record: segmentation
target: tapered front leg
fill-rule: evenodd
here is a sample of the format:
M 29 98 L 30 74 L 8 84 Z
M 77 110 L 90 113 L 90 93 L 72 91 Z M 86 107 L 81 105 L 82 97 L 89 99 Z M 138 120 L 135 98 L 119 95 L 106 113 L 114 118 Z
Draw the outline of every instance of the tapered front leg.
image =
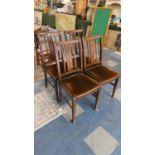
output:
M 45 86 L 47 89 L 47 75 L 46 70 L 46 66 L 44 64 L 43 69 L 45 81 Z
M 72 123 L 76 122 L 75 121 L 76 113 L 76 104 L 74 99 L 72 99 Z
M 99 100 L 101 92 L 101 88 L 100 87 L 97 91 L 96 97 L 96 101 L 95 105 L 94 110 L 97 110 L 99 104 Z
M 114 87 L 113 90 L 111 97 L 114 97 L 115 92 L 116 88 L 119 78 L 118 77 L 115 81 Z
M 58 79 L 54 79 L 54 85 L 56 96 L 58 102 L 60 102 L 59 95 L 59 86 Z
M 61 102 L 61 94 L 62 96 L 61 92 L 62 94 L 61 89 L 61 85 L 59 80 L 57 80 L 58 90 L 59 102 Z

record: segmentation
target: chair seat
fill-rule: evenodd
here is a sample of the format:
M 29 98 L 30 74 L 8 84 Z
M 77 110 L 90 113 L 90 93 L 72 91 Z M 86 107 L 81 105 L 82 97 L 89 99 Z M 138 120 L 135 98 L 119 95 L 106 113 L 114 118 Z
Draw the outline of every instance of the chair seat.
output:
M 46 66 L 46 71 L 49 75 L 53 77 L 58 78 L 58 73 L 56 64 L 54 64 Z
M 100 84 L 105 84 L 110 82 L 118 78 L 119 77 L 119 73 L 116 72 L 111 70 L 106 67 L 101 65 L 96 65 L 98 66 L 95 66 L 91 68 L 86 69 L 85 73 L 86 71 L 86 75 L 87 74 L 97 82 Z
M 80 74 L 76 74 L 72 76 L 66 77 L 68 78 L 63 78 L 61 81 L 63 86 L 70 96 L 74 97 L 75 98 L 81 97 L 91 93 L 92 92 L 96 90 L 99 86 L 95 81 L 86 75 L 82 73 L 78 73 Z
M 48 62 L 46 65 L 46 71 L 49 75 L 53 77 L 58 78 L 58 73 L 57 66 L 56 62 Z M 60 61 L 60 67 L 63 74 L 63 65 Z

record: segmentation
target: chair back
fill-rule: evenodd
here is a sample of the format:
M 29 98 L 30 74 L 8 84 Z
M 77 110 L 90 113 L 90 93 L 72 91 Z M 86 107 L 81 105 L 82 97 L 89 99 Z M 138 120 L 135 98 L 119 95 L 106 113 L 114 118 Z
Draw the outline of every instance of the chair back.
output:
M 84 54 L 84 69 L 86 69 L 88 67 L 95 66 L 93 65 L 101 64 L 102 62 L 102 47 L 101 38 L 103 38 L 99 35 L 95 36 L 94 36 L 86 38 L 83 40 L 84 44 L 83 42 Z
M 67 41 L 68 40 L 69 40 L 81 38 L 84 36 L 83 30 L 81 29 L 77 29 L 79 30 L 72 30 L 64 31 L 64 33 Z
M 35 49 L 39 49 L 39 41 L 37 35 L 37 33 L 41 33 L 46 32 L 44 33 L 48 32 L 47 33 L 50 31 L 46 30 L 42 30 L 40 27 L 38 30 L 37 28 L 34 32 L 34 39 Z
M 58 71 L 59 79 L 70 74 L 76 73 L 78 72 L 82 72 L 83 70 L 83 51 L 82 44 L 80 39 L 76 39 L 74 40 L 64 41 L 57 43 L 54 44 L 55 48 L 56 60 Z M 76 48 L 77 47 L 79 48 Z
M 62 41 L 61 33 L 57 32 L 48 33 L 44 32 L 45 33 L 39 33 L 37 34 L 39 42 L 40 49 L 40 53 L 42 60 L 43 64 L 46 64 L 50 62 L 52 63 L 56 63 L 54 44 L 55 43 L 61 41 Z
M 70 40 L 79 39 L 81 40 L 82 48 L 83 46 L 83 39 L 82 41 L 84 34 L 82 29 L 78 29 L 76 30 L 70 30 L 64 31 L 65 37 L 66 40 Z M 77 47 L 75 46 L 75 48 L 79 48 Z M 75 51 L 78 52 L 78 50 Z M 78 54 L 78 53 L 77 52 L 77 54 Z

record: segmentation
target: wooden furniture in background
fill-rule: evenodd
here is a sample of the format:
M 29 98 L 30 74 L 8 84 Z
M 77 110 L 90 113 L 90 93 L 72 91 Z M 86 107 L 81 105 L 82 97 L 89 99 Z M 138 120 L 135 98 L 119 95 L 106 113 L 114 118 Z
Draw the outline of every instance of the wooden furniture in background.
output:
M 76 0 L 76 15 L 81 15 L 84 20 L 86 17 L 86 11 L 88 0 Z
M 115 51 L 117 51 L 121 52 L 121 48 L 118 48 L 118 46 L 116 46 L 116 43 L 118 35 L 122 34 L 121 33 L 120 31 L 112 30 L 108 30 L 106 39 L 105 43 L 105 47 L 106 47 Z M 121 39 L 120 40 L 121 42 Z

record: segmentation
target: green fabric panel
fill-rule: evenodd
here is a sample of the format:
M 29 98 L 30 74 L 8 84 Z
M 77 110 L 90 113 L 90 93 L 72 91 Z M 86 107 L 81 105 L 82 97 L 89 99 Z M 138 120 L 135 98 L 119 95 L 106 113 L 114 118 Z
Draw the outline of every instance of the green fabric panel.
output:
M 91 35 L 93 36 L 96 35 L 102 35 L 102 40 L 104 40 L 104 39 L 108 25 L 111 11 L 110 9 L 97 8 L 96 11 L 93 24 L 92 27 Z
M 46 14 L 43 13 L 42 18 L 42 25 L 48 25 L 50 27 L 55 28 L 56 27 L 55 16 Z
M 85 37 L 87 29 L 88 25 L 91 25 L 91 22 L 85 20 L 79 19 L 77 17 L 76 24 L 76 29 L 83 29 L 84 35 Z

